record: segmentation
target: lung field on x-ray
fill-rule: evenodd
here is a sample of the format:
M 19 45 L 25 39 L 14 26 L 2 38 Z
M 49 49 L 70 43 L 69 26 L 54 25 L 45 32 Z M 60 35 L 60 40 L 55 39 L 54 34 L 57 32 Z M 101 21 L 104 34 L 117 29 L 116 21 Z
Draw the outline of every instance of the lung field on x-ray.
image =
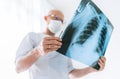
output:
M 93 34 L 96 30 L 98 26 L 98 19 L 95 17 L 91 19 L 90 22 L 89 21 L 87 25 L 82 32 L 80 34 L 79 38 L 76 40 L 79 40 L 75 43 L 78 43 L 83 44 L 92 34 L 93 36 Z
M 104 55 L 110 38 L 113 28 L 113 27 L 110 22 L 107 18 L 95 4 L 90 0 L 82 0 L 81 4 L 78 7 L 70 23 L 64 32 L 64 34 L 62 36 L 62 47 L 58 50 L 57 51 L 64 55 L 77 61 L 78 61 L 95 68 L 98 69 L 99 69 L 99 65 L 97 63 L 100 57 Z
M 98 43 L 98 47 L 96 48 L 96 52 L 100 53 L 99 52 L 105 52 L 103 51 L 102 50 L 104 46 L 107 33 L 107 28 L 106 27 L 102 27 L 102 28 L 99 39 Z M 103 53 L 103 54 L 104 54 L 105 53 Z

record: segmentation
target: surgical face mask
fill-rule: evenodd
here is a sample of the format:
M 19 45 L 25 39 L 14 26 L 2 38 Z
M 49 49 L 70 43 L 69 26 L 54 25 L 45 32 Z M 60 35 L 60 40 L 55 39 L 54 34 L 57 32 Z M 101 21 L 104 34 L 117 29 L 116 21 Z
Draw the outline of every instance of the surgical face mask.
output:
M 48 26 L 48 28 L 51 32 L 55 34 L 62 29 L 62 22 L 57 20 L 50 20 L 50 22 Z

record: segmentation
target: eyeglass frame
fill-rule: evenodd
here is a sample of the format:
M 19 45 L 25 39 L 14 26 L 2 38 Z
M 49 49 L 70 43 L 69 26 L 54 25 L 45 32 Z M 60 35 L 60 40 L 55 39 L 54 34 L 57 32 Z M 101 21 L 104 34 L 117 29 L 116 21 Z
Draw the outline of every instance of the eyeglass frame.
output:
M 47 16 L 50 17 L 54 20 L 59 20 L 63 23 L 64 22 L 59 16 L 54 14 L 51 14 Z

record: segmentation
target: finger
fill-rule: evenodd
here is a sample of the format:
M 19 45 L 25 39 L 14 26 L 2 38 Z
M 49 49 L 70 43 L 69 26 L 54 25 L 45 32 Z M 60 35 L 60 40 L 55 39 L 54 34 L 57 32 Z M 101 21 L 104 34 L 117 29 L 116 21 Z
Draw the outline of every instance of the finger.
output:
M 58 48 L 53 48 L 55 49 L 47 49 L 48 54 L 50 52 L 52 52 L 58 50 Z
M 48 49 L 58 49 L 62 47 L 58 45 L 45 45 L 41 48 L 45 51 Z
M 46 40 L 48 41 L 43 41 L 43 44 L 49 44 L 47 45 L 52 44 L 60 45 L 61 47 L 62 43 L 56 40 Z
M 47 48 L 44 50 L 47 50 L 47 52 L 54 51 L 59 50 L 57 49 L 61 48 L 61 46 L 55 45 L 47 45 Z
M 48 45 L 48 48 L 51 49 L 57 49 L 62 47 L 58 45 L 57 45 Z
M 100 59 L 98 62 L 102 65 L 104 65 L 104 62 Z
M 99 67 L 100 65 L 100 71 L 104 69 L 104 65 L 99 62 L 98 63 Z
M 51 49 L 46 49 L 46 53 L 47 52 L 46 54 L 52 52 L 53 51 L 55 50 Z
M 55 51 L 59 49 L 60 48 L 55 48 L 50 50 Z
M 45 37 L 44 40 L 53 40 L 62 41 L 62 39 L 61 38 L 52 36 L 53 37 Z
M 102 66 L 98 61 L 98 65 L 100 66 L 100 70 L 99 68 L 100 72 L 102 70 Z
M 103 65 L 99 60 L 98 65 L 100 66 L 100 70 L 104 69 L 103 68 Z
M 101 57 L 101 61 L 105 63 L 106 62 L 106 58 L 105 57 Z
M 45 46 L 41 46 L 41 50 L 43 54 L 41 55 L 44 55 L 48 53 L 49 52 L 55 51 L 61 47 L 62 46 L 52 45 L 43 45 Z

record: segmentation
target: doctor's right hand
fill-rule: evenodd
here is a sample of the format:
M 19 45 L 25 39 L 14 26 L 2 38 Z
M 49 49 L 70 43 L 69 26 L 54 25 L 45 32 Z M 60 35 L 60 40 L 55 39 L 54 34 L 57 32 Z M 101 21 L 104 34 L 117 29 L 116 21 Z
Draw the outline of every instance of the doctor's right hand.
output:
M 62 43 L 60 42 L 62 41 L 61 38 L 52 36 L 48 36 L 50 37 L 44 37 L 40 44 L 40 49 L 41 55 L 45 55 L 50 52 L 58 50 L 60 48 L 61 48 Z

